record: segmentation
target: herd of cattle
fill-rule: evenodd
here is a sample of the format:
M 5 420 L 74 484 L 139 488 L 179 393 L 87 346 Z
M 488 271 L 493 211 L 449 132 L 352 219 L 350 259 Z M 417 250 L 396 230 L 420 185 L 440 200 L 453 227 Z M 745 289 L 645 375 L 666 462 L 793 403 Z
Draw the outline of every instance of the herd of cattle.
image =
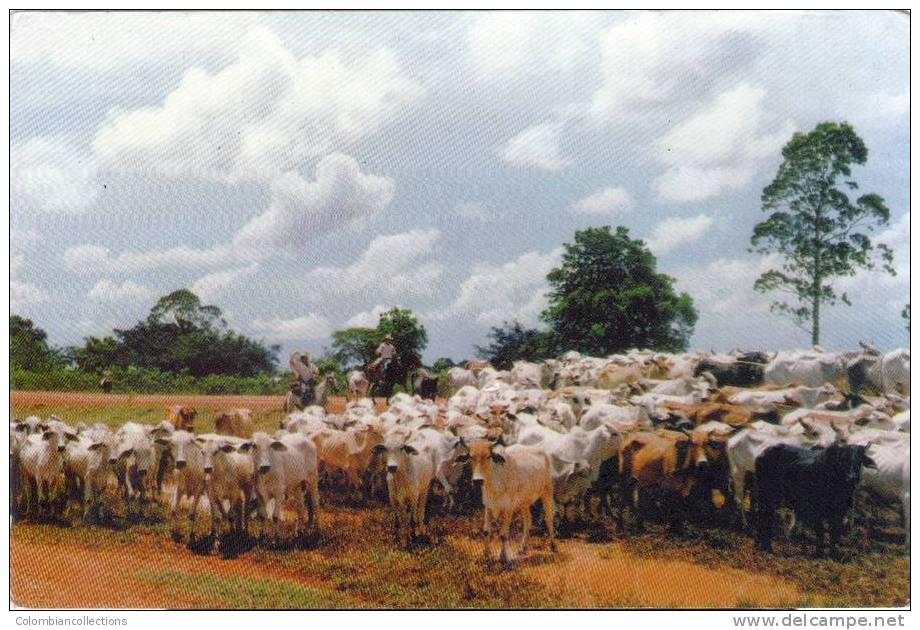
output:
M 687 519 L 726 513 L 742 528 L 753 529 L 759 547 L 769 551 L 779 513 L 816 531 L 818 555 L 824 552 L 825 527 L 829 528 L 831 555 L 859 503 L 876 508 L 887 504 L 899 510 L 909 548 L 909 350 L 880 353 L 866 343 L 859 352 L 829 353 L 820 350 L 787 353 L 673 354 L 638 351 L 598 359 L 572 352 L 543 363 L 518 362 L 507 372 L 484 363 L 448 371 L 450 398 L 438 403 L 429 389 L 391 396 L 387 410 L 378 414 L 373 401 L 362 396 L 362 374 L 349 374 L 350 399 L 343 414 L 331 414 L 318 405 L 288 415 L 274 434 L 256 430 L 249 410 L 240 409 L 218 415 L 214 433 L 196 434 L 194 409 L 177 407 L 159 425 L 126 424 L 113 433 L 104 424 L 67 424 L 61 419 L 32 417 L 11 421 L 11 509 L 22 515 L 53 512 L 68 518 L 75 509 L 86 519 L 112 479 L 127 504 L 168 496 L 174 531 L 194 539 L 201 498 L 206 498 L 212 537 L 225 531 L 249 534 L 251 515 L 258 515 L 260 538 L 269 522 L 275 540 L 288 507 L 296 516 L 295 537 L 319 530 L 320 491 L 367 497 L 384 486 L 395 518 L 397 543 L 404 546 L 427 531 L 429 497 L 442 495 L 444 509 L 482 504 L 486 557 L 497 534 L 502 564 L 526 552 L 534 514 L 542 521 L 549 547 L 555 551 L 555 522 L 576 518 L 596 522 L 615 517 L 624 532 L 624 513 L 630 513 L 637 529 L 649 518 L 663 519 L 678 531 Z M 510 533 L 517 516 L 524 522 L 520 541 Z

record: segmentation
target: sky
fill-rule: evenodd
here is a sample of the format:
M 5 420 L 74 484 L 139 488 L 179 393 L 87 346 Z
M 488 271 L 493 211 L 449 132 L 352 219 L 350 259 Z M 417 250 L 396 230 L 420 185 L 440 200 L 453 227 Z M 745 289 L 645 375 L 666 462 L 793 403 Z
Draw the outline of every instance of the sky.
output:
M 848 349 L 864 338 L 885 349 L 908 345 L 901 309 L 909 300 L 909 18 L 894 12 L 613 12 L 17 13 L 11 26 L 11 312 L 31 318 L 61 347 L 129 326 L 146 315 L 159 296 L 185 286 L 222 310 L 235 330 L 283 348 L 323 352 L 337 328 L 376 325 L 379 313 L 396 305 L 414 310 L 429 333 L 425 357 L 471 358 L 491 327 L 513 319 L 538 327 L 547 289 L 545 277 L 577 230 L 591 226 L 624 225 L 656 254 L 659 268 L 691 295 L 700 314 L 691 349 L 784 349 L 810 346 L 810 334 L 769 310 L 773 296 L 753 292 L 753 281 L 777 261 L 748 251 L 752 226 L 765 218 L 759 198 L 781 161 L 781 149 L 795 131 L 809 131 L 822 121 L 848 121 L 868 145 L 868 162 L 853 171 L 862 191 L 882 194 L 891 210 L 891 223 L 874 234 L 894 249 L 897 277 L 866 271 L 836 282 L 854 303 L 826 308 L 821 343 L 827 349 Z

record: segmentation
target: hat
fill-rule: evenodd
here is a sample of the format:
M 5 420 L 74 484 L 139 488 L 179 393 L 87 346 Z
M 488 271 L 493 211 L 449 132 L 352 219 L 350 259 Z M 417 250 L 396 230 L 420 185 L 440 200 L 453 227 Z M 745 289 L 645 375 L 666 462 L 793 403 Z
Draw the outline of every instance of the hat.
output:
M 393 341 L 393 339 L 392 335 L 388 334 L 384 336 L 384 341 L 390 340 L 388 341 Z

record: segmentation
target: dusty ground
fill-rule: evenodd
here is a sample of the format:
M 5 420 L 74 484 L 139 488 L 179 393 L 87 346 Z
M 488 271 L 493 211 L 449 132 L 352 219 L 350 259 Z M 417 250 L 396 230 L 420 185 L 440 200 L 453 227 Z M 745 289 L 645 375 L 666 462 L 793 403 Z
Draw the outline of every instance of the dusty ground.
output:
M 17 523 L 11 533 L 12 599 L 22 607 L 258 608 L 671 607 L 904 606 L 909 598 L 909 559 L 902 554 L 902 532 L 890 523 L 879 533 L 853 532 L 847 539 L 843 563 L 804 556 L 797 541 L 779 542 L 776 556 L 759 554 L 748 537 L 726 529 L 690 527 L 685 537 L 669 538 L 663 526 L 650 526 L 647 534 L 621 533 L 608 523 L 605 542 L 591 543 L 585 531 L 561 541 L 558 555 L 550 554 L 541 536 L 534 535 L 532 552 L 508 572 L 482 560 L 482 543 L 476 533 L 481 525 L 481 513 L 443 514 L 436 498 L 432 508 L 433 539 L 403 551 L 393 544 L 391 515 L 382 501 L 355 508 L 343 494 L 323 489 L 322 538 L 305 548 L 273 549 L 258 545 L 233 559 L 222 559 L 215 551 L 202 556 L 173 541 L 162 510 L 143 519 L 122 512 L 114 500 L 111 517 L 104 525 Z M 113 424 L 129 417 L 158 421 L 166 404 L 193 404 L 207 417 L 209 410 L 248 405 L 263 426 L 278 426 L 280 398 L 71 395 L 15 392 L 12 401 L 17 414 L 57 412 L 74 422 L 91 413 Z M 345 404 L 340 398 L 332 403 L 337 409 Z

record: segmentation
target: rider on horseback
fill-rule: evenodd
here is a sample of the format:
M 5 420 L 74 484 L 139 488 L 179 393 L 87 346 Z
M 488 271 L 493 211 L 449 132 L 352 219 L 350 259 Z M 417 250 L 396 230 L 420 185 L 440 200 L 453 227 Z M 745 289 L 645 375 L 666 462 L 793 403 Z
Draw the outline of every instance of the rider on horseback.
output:
M 300 403 L 304 406 L 311 404 L 314 391 L 315 383 L 319 371 L 316 365 L 311 362 L 310 355 L 306 352 L 300 353 L 295 351 L 289 358 L 289 366 L 297 379 L 292 387 L 292 391 L 300 398 Z
M 376 369 L 379 365 L 379 370 L 385 374 L 391 362 L 396 357 L 396 349 L 393 343 L 393 338 L 391 335 L 387 334 L 376 350 L 376 354 L 378 357 L 372 365 Z

